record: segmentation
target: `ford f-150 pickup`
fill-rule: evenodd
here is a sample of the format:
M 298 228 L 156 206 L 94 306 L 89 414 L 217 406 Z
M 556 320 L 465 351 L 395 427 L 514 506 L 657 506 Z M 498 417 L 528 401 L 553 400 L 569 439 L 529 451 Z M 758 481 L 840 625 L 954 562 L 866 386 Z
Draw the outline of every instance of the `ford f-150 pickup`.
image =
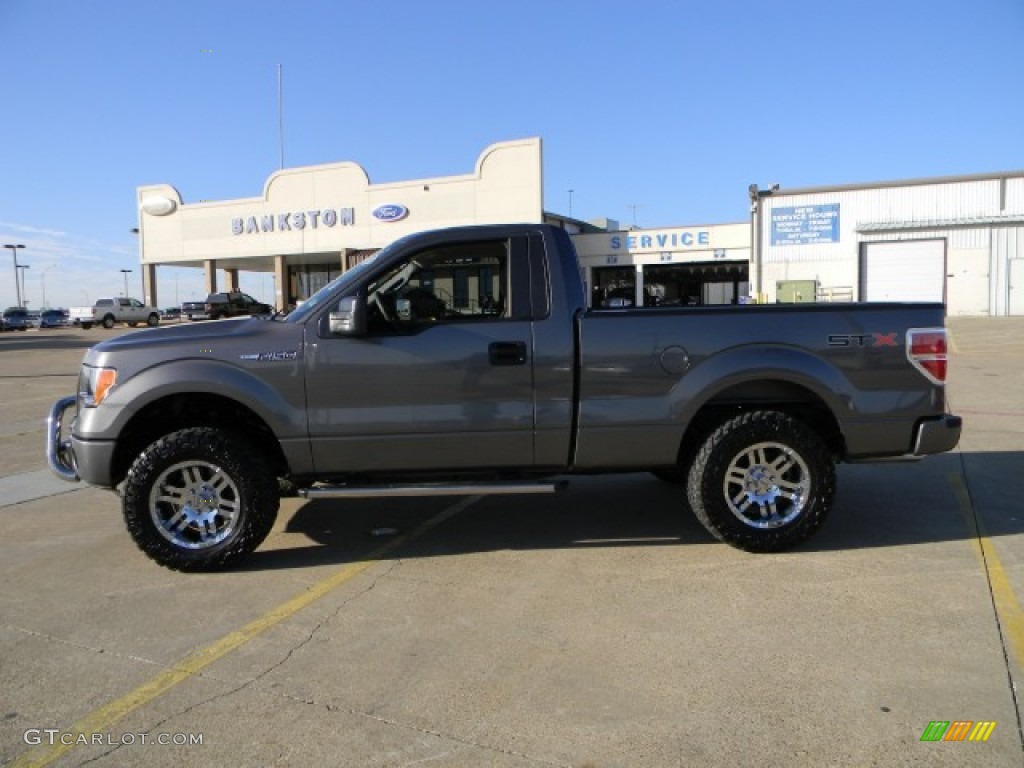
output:
M 944 393 L 947 359 L 944 308 L 938 304 L 771 305 L 587 310 L 585 285 L 569 236 L 555 227 L 522 224 L 448 229 L 404 237 L 327 285 L 290 314 L 138 331 L 104 341 L 85 353 L 76 396 L 56 401 L 48 418 L 47 451 L 50 467 L 63 479 L 119 489 L 123 515 L 135 544 L 161 565 L 180 570 L 210 570 L 236 563 L 259 545 L 272 528 L 285 482 L 307 498 L 555 492 L 573 474 L 649 471 L 682 483 L 679 509 L 689 507 L 714 537 L 747 551 L 778 551 L 801 542 L 819 528 L 833 503 L 836 462 L 922 456 L 954 448 L 962 420 L 946 412 Z
M 145 323 L 151 327 L 158 325 L 160 314 L 156 308 L 145 305 L 137 299 L 119 297 L 98 299 L 93 307 L 70 307 L 69 314 L 71 323 L 87 330 L 95 324 L 110 329 L 117 323 L 124 323 L 132 327 Z

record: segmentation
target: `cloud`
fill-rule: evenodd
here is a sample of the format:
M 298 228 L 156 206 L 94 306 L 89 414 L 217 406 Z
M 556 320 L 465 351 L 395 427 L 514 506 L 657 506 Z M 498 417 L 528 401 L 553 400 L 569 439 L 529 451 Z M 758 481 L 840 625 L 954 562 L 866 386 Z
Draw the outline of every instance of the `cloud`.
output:
M 40 308 L 44 303 L 49 306 L 68 306 L 72 304 L 92 304 L 96 298 L 124 294 L 123 268 L 133 268 L 135 280 L 134 286 L 129 282 L 129 294 L 141 297 L 141 274 L 138 264 L 138 253 L 123 243 L 112 244 L 90 237 L 48 227 L 0 220 L 0 244 L 20 244 L 26 247 L 17 251 L 17 263 L 28 267 L 21 276 L 29 308 Z M 0 248 L 0 306 L 16 305 L 18 292 L 14 284 L 14 262 L 10 250 Z
M 128 296 L 144 300 L 141 268 L 135 243 L 120 241 L 114 244 L 86 236 L 27 224 L 0 221 L 0 245 L 7 243 L 25 244 L 25 248 L 17 251 L 17 263 L 29 266 L 20 277 L 24 285 L 26 302 L 30 309 L 50 307 L 91 306 L 97 298 L 123 296 L 127 285 Z M 203 299 L 206 295 L 204 271 L 198 266 L 162 266 L 157 269 L 157 287 L 160 306 L 167 307 L 188 300 Z M 15 305 L 17 300 L 11 251 L 0 248 L 0 308 Z M 240 276 L 242 290 L 273 305 L 273 281 L 270 276 L 244 273 Z M 132 269 L 127 277 L 121 269 Z
M 4 230 L 11 230 L 23 233 L 40 234 L 58 237 L 63 237 L 67 233 L 57 230 L 46 229 L 10 222 L 0 221 L 0 233 Z

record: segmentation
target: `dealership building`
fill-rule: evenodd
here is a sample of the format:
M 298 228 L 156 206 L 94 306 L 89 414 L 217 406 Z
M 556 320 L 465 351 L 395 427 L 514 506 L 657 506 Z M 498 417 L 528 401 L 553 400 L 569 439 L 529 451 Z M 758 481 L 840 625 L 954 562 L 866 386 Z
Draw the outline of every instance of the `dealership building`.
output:
M 138 189 L 140 259 L 147 304 L 158 306 L 159 267 L 190 267 L 204 270 L 206 291 L 238 290 L 240 272 L 273 273 L 276 307 L 290 306 L 404 234 L 441 227 L 512 222 L 546 222 L 565 228 L 574 238 L 594 306 L 676 306 L 742 303 L 749 301 L 946 301 L 950 314 L 979 315 L 1024 314 L 1024 172 L 801 189 L 751 187 L 737 192 L 738 222 L 622 231 L 614 221 L 584 222 L 544 211 L 542 145 L 538 137 L 487 146 L 469 174 L 374 185 L 363 167 L 349 161 L 273 172 L 259 197 L 187 204 L 171 184 L 150 185 Z
M 750 187 L 752 291 L 768 301 L 850 300 L 859 301 L 945 301 L 948 315 L 1024 315 L 1024 171 L 803 189 Z

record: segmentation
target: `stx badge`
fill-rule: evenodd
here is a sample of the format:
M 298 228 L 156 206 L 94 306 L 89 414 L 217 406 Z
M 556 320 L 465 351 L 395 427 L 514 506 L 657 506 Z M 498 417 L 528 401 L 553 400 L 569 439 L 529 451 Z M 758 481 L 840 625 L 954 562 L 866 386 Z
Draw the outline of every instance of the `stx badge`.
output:
M 829 334 L 828 339 L 828 347 L 886 347 L 898 347 L 897 332 L 889 333 L 843 334 Z

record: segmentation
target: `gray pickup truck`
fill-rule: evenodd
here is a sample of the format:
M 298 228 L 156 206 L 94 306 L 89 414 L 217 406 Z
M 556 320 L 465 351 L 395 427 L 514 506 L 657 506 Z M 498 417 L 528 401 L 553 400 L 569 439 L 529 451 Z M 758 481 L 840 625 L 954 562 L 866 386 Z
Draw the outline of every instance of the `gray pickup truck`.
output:
M 944 393 L 947 359 L 943 306 L 936 304 L 782 305 L 590 310 L 575 251 L 565 232 L 542 224 L 444 229 L 403 238 L 326 286 L 289 315 L 138 331 L 104 341 L 85 353 L 77 394 L 54 403 L 47 426 L 47 453 L 51 469 L 64 479 L 120 489 L 124 519 L 138 547 L 163 566 L 181 570 L 210 570 L 236 563 L 259 545 L 273 527 L 283 486 L 310 498 L 555 492 L 570 475 L 648 471 L 681 483 L 679 509 L 689 507 L 716 538 L 751 552 L 779 551 L 806 539 L 823 523 L 835 494 L 835 462 L 921 456 L 953 449 L 959 439 L 961 419 L 946 413 Z

